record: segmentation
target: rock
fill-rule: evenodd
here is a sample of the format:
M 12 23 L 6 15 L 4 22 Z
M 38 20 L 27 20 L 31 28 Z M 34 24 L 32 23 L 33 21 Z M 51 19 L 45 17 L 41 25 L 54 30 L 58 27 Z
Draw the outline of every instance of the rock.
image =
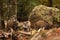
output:
M 60 20 L 59 15 L 60 17 L 59 13 L 59 9 L 53 7 L 49 7 L 42 5 L 41 5 L 34 7 L 34 8 L 30 14 L 29 19 L 34 26 L 34 24 L 35 22 L 41 20 L 47 21 L 51 26 L 53 24 L 53 18 L 55 18 L 54 21 L 56 18 L 59 23 Z

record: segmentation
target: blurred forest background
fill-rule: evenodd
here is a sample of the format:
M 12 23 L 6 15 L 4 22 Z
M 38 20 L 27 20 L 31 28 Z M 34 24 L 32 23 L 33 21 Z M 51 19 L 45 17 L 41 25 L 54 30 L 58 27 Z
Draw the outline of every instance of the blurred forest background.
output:
M 4 20 L 8 20 L 11 16 L 16 15 L 17 16 L 17 20 L 22 21 L 27 21 L 32 10 L 35 6 L 40 5 L 45 5 L 51 7 L 55 7 L 59 9 L 60 9 L 60 0 L 0 0 L 0 28 L 2 25 L 2 30 L 4 27 Z M 60 14 L 60 13 L 59 12 L 59 14 Z M 59 16 L 59 18 L 60 18 L 60 17 Z
M 49 40 L 54 40 L 52 39 L 56 40 L 60 40 L 60 0 L 0 0 L 0 40 L 46 40 L 44 39 Z

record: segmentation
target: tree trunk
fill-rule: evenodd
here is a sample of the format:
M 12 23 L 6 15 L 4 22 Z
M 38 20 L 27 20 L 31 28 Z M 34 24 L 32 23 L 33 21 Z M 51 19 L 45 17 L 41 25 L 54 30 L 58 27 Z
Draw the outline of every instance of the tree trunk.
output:
M 48 0 L 48 6 L 51 7 L 53 6 L 53 1 L 52 0 Z
M 0 30 L 3 30 L 5 28 L 4 19 L 3 8 L 3 0 L 1 0 L 0 3 Z
M 8 12 L 12 15 L 17 15 L 17 0 L 10 0 L 9 3 L 9 5 L 12 7 L 9 8 L 10 12 Z

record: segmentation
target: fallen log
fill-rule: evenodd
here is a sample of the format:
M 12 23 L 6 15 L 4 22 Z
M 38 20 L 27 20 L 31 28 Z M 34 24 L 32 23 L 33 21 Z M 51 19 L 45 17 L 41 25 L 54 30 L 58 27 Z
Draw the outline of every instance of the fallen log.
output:
M 30 32 L 18 31 L 19 33 L 28 35 L 32 35 L 31 32 Z

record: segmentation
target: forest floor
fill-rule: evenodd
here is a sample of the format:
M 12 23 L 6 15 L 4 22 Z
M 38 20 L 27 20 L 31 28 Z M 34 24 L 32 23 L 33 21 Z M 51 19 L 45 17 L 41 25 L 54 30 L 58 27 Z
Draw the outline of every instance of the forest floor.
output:
M 38 32 L 38 30 L 37 31 L 34 30 L 33 32 L 31 31 L 33 33 L 34 32 L 34 34 L 31 35 L 31 33 L 30 32 L 19 31 L 14 34 L 15 37 L 16 37 L 16 39 L 14 38 L 13 40 L 15 39 L 15 40 L 60 40 L 60 28 L 54 28 L 49 30 L 43 30 Z M 6 39 L 6 40 L 9 40 L 9 39 Z M 34 32 L 35 31 L 35 32 Z
M 30 39 L 33 40 L 60 40 L 60 29 L 53 29 L 49 30 L 45 30 L 39 33 L 37 33 Z
M 25 36 L 26 37 L 21 36 L 22 38 L 22 40 L 60 40 L 60 28 L 52 28 L 54 29 L 40 31 L 41 32 L 35 32 L 35 34 L 31 35 L 27 34 L 29 35 L 24 34 Z M 30 32 L 25 32 L 28 33 Z M 22 31 L 22 33 L 23 33 L 23 32 Z

